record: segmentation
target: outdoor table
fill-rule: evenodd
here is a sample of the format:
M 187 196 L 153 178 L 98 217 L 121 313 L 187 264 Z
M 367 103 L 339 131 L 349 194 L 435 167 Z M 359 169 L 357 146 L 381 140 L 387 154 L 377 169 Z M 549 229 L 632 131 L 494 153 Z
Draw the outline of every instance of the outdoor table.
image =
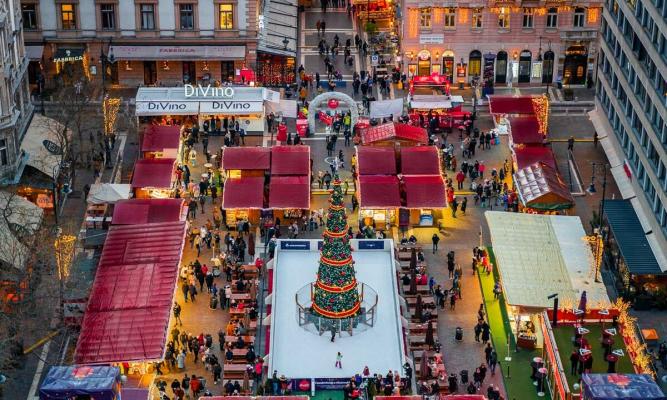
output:
M 225 379 L 243 379 L 246 369 L 246 364 L 223 364 L 223 374 Z
M 416 290 L 417 288 L 417 294 L 428 294 L 430 293 L 428 285 L 417 285 Z M 405 293 L 409 293 L 410 289 L 410 285 L 409 284 L 407 285 L 403 285 L 403 292 Z
M 247 347 L 249 345 L 254 345 L 255 341 L 255 336 L 242 336 L 243 339 Z M 235 345 L 237 340 L 238 340 L 238 336 L 226 336 L 225 338 L 226 342 L 231 343 L 233 344 L 231 345 Z
M 248 302 L 252 301 L 251 297 L 249 293 L 232 293 L 230 297 L 231 300 L 235 300 L 237 302 Z
M 425 334 L 427 330 L 428 324 L 428 322 L 424 323 L 414 323 L 410 322 L 409 325 L 409 333 L 410 335 L 419 334 Z M 437 325 L 433 323 L 433 327 L 434 337 L 437 337 Z
M 224 359 L 224 363 L 227 364 L 247 364 L 246 355 L 248 350 L 246 349 L 232 349 L 233 356 L 233 360 L 227 360 L 226 357 L 226 351 L 222 352 L 222 356 Z
M 398 253 L 398 257 L 399 261 L 403 261 L 405 260 L 409 261 L 411 258 L 411 252 L 409 251 L 399 251 Z
M 435 306 L 435 301 L 433 297 L 434 296 L 422 296 L 422 305 L 431 307 Z M 409 308 L 413 308 L 416 306 L 417 300 L 416 296 L 406 297 L 406 301 L 407 303 Z
M 414 345 L 425 345 L 425 341 L 426 337 L 425 335 L 410 335 L 409 337 L 408 335 L 408 340 L 411 346 Z
M 410 263 L 409 259 L 407 260 L 399 260 L 399 264 L 401 268 L 408 268 L 410 267 Z M 427 266 L 426 262 L 423 262 L 417 261 L 417 267 L 425 267 Z
M 422 359 L 421 358 L 425 353 L 427 358 L 431 358 L 435 356 L 436 355 L 435 351 L 431 350 L 416 350 L 412 353 L 414 354 L 415 365 L 418 365 L 417 361 Z M 439 357 L 442 359 L 442 356 Z

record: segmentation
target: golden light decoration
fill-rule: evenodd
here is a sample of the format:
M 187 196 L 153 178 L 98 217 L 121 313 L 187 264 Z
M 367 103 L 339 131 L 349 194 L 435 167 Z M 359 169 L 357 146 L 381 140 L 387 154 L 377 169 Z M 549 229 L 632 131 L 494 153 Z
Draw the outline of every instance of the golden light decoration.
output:
M 76 240 L 76 236 L 70 235 L 59 235 L 54 242 L 54 246 L 56 257 L 56 263 L 57 263 L 59 279 L 66 279 L 69 275 L 72 262 L 74 255 L 74 251 Z
M 547 9 L 543 7 L 538 7 L 540 8 L 534 8 L 534 14 L 539 16 L 543 16 L 546 15 Z
M 408 9 L 408 38 L 417 38 L 419 30 L 419 9 L 415 8 Z
M 600 9 L 598 8 L 590 8 L 588 9 L 588 13 L 587 20 L 588 24 L 596 24 L 598 21 L 600 13 Z
M 543 136 L 547 135 L 548 126 L 549 106 L 549 101 L 547 96 L 543 94 L 542 96 L 532 98 L 533 108 L 537 117 L 539 126 L 539 131 Z
M 562 13 L 571 11 L 572 8 L 570 6 L 564 5 L 562 6 L 558 6 L 558 13 Z
M 89 60 L 87 56 L 84 56 L 82 60 L 82 66 L 84 74 L 89 81 L 91 80 L 90 69 L 90 64 Z
M 441 7 L 434 7 L 433 10 L 433 18 L 434 24 L 441 24 L 443 21 L 443 8 Z
M 459 19 L 458 17 L 459 23 L 463 24 L 467 23 L 468 19 L 468 15 L 469 11 L 467 8 L 459 8 Z
M 118 111 L 120 107 L 121 99 L 119 98 L 111 98 L 107 94 L 104 99 L 103 104 L 104 126 L 104 131 L 105 135 L 109 135 L 113 133 L 115 129 L 116 119 Z
M 602 257 L 604 250 L 604 244 L 602 236 L 598 234 L 585 236 L 584 239 L 589 243 L 591 250 L 590 264 L 591 266 L 591 276 L 597 280 L 598 270 L 599 272 L 602 262 Z

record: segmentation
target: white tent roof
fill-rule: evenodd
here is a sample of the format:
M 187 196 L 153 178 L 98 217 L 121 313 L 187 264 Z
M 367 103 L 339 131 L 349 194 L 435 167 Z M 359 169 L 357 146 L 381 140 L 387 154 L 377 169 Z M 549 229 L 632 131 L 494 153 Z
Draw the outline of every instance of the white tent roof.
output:
M 561 301 L 569 300 L 577 304 L 583 291 L 586 291 L 589 305 L 601 302 L 608 303 L 609 299 L 603 284 L 594 282 L 593 257 L 589 244 L 585 239 L 586 234 L 579 217 L 525 214 L 487 211 L 485 215 L 490 229 L 493 248 L 506 299 L 508 304 L 518 306 L 546 308 L 551 306 L 553 302 L 546 297 L 557 292 Z
M 87 198 L 87 203 L 92 204 L 115 203 L 119 200 L 128 199 L 130 198 L 130 184 L 124 184 L 100 183 L 96 183 L 92 185 Z
M 0 191 L 0 261 L 19 269 L 23 269 L 31 250 L 23 244 L 15 235 L 16 230 L 24 230 L 26 235 L 31 235 L 38 229 L 41 223 L 43 214 L 43 210 L 23 197 L 4 191 Z
M 63 144 L 57 133 L 65 128 L 61 123 L 51 118 L 35 113 L 21 144 L 21 149 L 25 151 L 28 155 L 28 159 L 27 164 L 52 178 L 58 174 L 62 156 L 51 153 L 46 147 L 44 142 L 47 140 L 59 146 Z

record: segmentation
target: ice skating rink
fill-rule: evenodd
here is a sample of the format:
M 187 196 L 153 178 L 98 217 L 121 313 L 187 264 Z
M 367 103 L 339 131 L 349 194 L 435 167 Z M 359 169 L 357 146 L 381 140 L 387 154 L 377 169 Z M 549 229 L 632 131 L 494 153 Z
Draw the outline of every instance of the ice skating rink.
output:
M 392 260 L 393 241 L 385 240 L 385 250 L 354 250 L 353 255 L 357 279 L 372 287 L 378 294 L 378 309 L 375 326 L 362 333 L 352 336 L 337 337 L 334 343 L 330 342 L 331 335 L 327 331 L 321 336 L 307 331 L 298 325 L 295 298 L 296 292 L 308 283 L 315 281 L 318 267 L 319 251 L 280 250 L 279 244 L 276 254 L 276 265 L 274 265 L 274 276 L 269 374 L 275 370 L 289 378 L 347 378 L 363 371 L 364 366 L 368 366 L 371 374 L 376 373 L 386 374 L 389 370 L 403 372 L 401 367 L 404 363 L 403 345 L 395 271 Z M 336 352 L 342 352 L 342 369 L 335 368 Z M 316 241 L 312 241 L 311 248 L 317 248 Z M 353 248 L 356 249 L 357 241 L 353 240 Z

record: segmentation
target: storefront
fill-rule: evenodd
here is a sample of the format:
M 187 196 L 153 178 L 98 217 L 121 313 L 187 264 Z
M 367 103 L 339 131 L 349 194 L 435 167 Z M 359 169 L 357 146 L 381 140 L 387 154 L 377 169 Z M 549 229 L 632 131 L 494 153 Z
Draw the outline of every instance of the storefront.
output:
M 574 85 L 582 85 L 586 83 L 587 73 L 588 52 L 586 46 L 582 45 L 575 45 L 567 48 L 565 52 L 565 58 L 563 68 L 563 84 Z
M 359 202 L 359 227 L 365 227 L 367 226 L 372 227 L 376 230 L 386 230 L 393 226 L 399 226 L 398 215 L 398 210 L 401 206 L 400 189 L 399 179 L 395 176 L 389 175 L 359 175 L 357 185 L 358 190 L 355 194 Z
M 290 56 L 281 55 L 262 52 L 258 52 L 257 57 L 257 81 L 264 86 L 280 86 L 286 84 L 291 84 L 295 83 L 296 66 L 294 57 Z
M 528 50 L 523 50 L 520 55 L 519 59 L 518 76 L 518 83 L 530 83 L 531 77 L 532 57 L 532 53 Z
M 90 62 L 86 48 L 82 47 L 58 47 L 52 55 L 52 64 L 55 69 L 55 78 L 65 85 L 70 85 L 90 78 L 89 66 Z
M 117 61 L 113 64 L 117 69 L 117 83 L 122 86 L 175 86 L 187 83 L 204 85 L 236 81 L 236 77 L 245 66 L 246 46 L 144 46 L 114 45 L 109 48 L 108 57 Z

